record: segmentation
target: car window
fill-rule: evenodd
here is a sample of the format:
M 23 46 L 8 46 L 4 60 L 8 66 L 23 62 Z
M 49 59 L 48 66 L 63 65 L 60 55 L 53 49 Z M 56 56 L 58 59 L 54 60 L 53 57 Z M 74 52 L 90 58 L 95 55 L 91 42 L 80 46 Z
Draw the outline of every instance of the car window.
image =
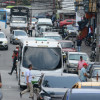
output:
M 58 40 L 62 40 L 62 37 L 60 36 L 43 36 L 46 38 Z
M 72 22 L 72 20 L 67 20 L 67 22 Z
M 5 35 L 2 33 L 0 33 L 0 38 L 5 38 Z
M 71 42 L 60 42 L 60 43 L 63 49 L 64 48 L 72 48 L 73 47 L 73 43 Z
M 100 100 L 100 93 L 74 93 L 70 95 L 69 100 Z
M 92 77 L 97 76 L 97 73 L 99 77 L 100 75 L 100 70 L 98 69 L 94 69 L 92 73 Z
M 83 58 L 83 60 L 88 61 L 88 56 L 85 54 L 69 54 L 69 60 L 75 60 L 79 61 L 80 60 L 80 56 L 84 57 Z
M 72 86 L 76 83 L 80 81 L 79 77 L 69 76 L 45 76 L 43 81 L 43 85 L 44 87 L 57 88 L 72 88 Z
M 14 35 L 15 33 L 15 36 L 26 36 L 27 34 L 23 31 L 15 31 Z

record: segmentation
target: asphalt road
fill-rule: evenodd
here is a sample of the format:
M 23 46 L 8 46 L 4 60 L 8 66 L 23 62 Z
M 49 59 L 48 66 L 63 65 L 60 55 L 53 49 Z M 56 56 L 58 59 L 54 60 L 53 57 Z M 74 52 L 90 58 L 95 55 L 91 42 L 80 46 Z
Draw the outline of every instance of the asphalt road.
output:
M 21 90 L 20 90 L 16 76 L 15 71 L 11 76 L 7 73 L 11 71 L 12 65 L 12 56 L 11 58 L 14 49 L 15 49 L 16 46 L 9 43 L 8 46 L 9 44 L 9 48 L 6 52 L 6 50 L 0 50 L 0 71 L 2 78 L 2 82 L 3 86 L 2 86 L 1 90 L 3 94 L 3 100 L 31 100 L 29 97 L 29 93 L 27 93 L 24 95 L 23 96 L 21 99 L 19 94 Z M 6 30 L 3 22 L 2 24 L 0 21 L 0 27 L 2 30 L 0 31 L 3 31 L 7 36 L 9 42 L 9 39 L 10 35 L 11 35 L 9 30 L 9 26 L 8 25 Z

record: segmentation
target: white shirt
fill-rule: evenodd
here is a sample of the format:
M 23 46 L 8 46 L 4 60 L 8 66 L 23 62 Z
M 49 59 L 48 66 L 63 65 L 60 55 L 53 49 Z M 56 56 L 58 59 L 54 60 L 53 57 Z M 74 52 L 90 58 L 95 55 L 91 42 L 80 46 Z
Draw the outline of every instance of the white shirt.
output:
M 32 30 L 32 25 L 29 25 L 29 30 Z
M 28 69 L 25 73 L 25 81 L 27 84 L 27 76 L 29 76 L 29 78 L 28 82 L 31 83 L 32 77 L 31 70 Z

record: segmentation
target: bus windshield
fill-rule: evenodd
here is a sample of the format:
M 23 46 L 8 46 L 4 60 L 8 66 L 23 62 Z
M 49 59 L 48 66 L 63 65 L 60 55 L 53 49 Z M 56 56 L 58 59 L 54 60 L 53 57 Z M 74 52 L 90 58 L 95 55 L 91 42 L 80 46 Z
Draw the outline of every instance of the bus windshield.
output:
M 25 68 L 27 68 L 29 64 L 32 64 L 33 65 L 33 69 L 36 70 L 53 70 L 58 69 L 62 67 L 61 64 L 62 66 L 61 60 L 62 62 L 61 57 L 61 49 L 59 48 L 54 48 L 40 47 L 33 47 L 25 46 L 23 54 L 23 59 L 22 63 Z

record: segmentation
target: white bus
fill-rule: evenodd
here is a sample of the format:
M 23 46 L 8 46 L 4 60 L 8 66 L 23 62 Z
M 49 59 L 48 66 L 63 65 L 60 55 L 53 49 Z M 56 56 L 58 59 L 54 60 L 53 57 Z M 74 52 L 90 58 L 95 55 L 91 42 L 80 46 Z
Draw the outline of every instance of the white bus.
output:
M 33 66 L 32 75 L 36 77 L 32 80 L 32 84 L 33 83 L 37 82 L 42 73 L 62 73 L 63 71 L 62 57 L 61 46 L 56 40 L 43 38 L 34 38 L 30 37 L 26 39 L 22 39 L 20 45 L 19 54 L 18 69 L 17 67 L 18 75 L 18 82 L 20 86 L 20 87 L 25 86 L 26 86 L 25 79 L 25 72 L 27 69 L 29 64 L 32 64 Z

